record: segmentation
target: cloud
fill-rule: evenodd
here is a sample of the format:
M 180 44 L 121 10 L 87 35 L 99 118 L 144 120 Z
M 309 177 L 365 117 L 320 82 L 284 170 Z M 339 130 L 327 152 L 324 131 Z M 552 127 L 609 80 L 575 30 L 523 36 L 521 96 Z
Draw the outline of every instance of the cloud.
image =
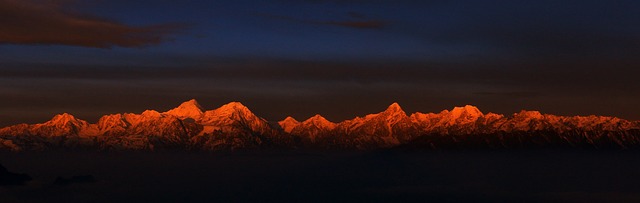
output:
M 474 92 L 473 94 L 480 96 L 498 97 L 511 98 L 528 98 L 541 96 L 543 95 L 539 92 L 528 92 L 524 91 L 516 92 L 509 91 L 503 92 L 495 92 L 486 91 L 482 92 Z
M 344 27 L 348 28 L 365 29 L 381 29 L 387 26 L 387 22 L 379 20 L 367 20 L 363 19 L 355 20 L 311 20 L 301 19 L 289 16 L 260 13 L 259 13 L 255 15 L 273 19 L 282 20 L 299 23 L 311 24 L 322 25 L 328 25 Z
M 196 98 L 209 110 L 230 101 L 240 101 L 251 107 L 256 114 L 274 121 L 290 116 L 306 118 L 319 113 L 332 120 L 343 120 L 382 110 L 392 102 L 399 102 L 407 112 L 437 112 L 457 105 L 472 104 L 480 107 L 483 111 L 509 114 L 525 109 L 533 109 L 548 113 L 564 115 L 611 115 L 629 119 L 639 119 L 636 112 L 640 112 L 640 83 L 636 83 L 640 70 L 634 67 L 613 69 L 601 67 L 620 67 L 610 63 L 530 65 L 483 62 L 466 64 L 439 62 L 370 62 L 340 62 L 272 60 L 244 58 L 211 60 L 205 59 L 185 58 L 174 62 L 181 65 L 169 66 L 102 65 L 44 64 L 20 64 L 0 63 L 2 69 L 0 95 L 4 96 L 0 103 L 0 126 L 23 122 L 32 123 L 44 122 L 57 113 L 68 112 L 94 123 L 101 115 L 122 112 L 140 113 L 146 109 L 167 110 L 188 99 Z M 163 62 L 164 54 L 155 60 Z M 195 60 L 198 64 L 188 64 Z
M 352 12 L 348 12 L 347 15 L 352 18 L 363 18 L 367 17 L 365 15 L 358 12 L 350 11 Z
M 605 1 L 559 1 L 542 0 L 534 3 L 523 1 L 509 1 L 498 3 L 491 3 L 475 1 L 466 1 L 463 8 L 460 3 L 439 4 L 438 10 L 447 12 L 427 14 L 425 19 L 446 19 L 448 23 L 429 26 L 408 26 L 403 28 L 405 34 L 423 39 L 431 44 L 443 44 L 447 46 L 456 45 L 468 50 L 477 49 L 481 52 L 499 52 L 521 60 L 525 59 L 534 61 L 559 59 L 581 61 L 587 58 L 634 58 L 634 53 L 640 52 L 640 38 L 638 38 L 638 29 L 633 28 L 640 16 L 634 9 L 640 5 L 637 1 L 617 1 L 613 3 Z M 450 19 L 449 14 L 456 17 Z
M 145 26 L 132 26 L 86 14 L 82 14 L 70 11 L 65 7 L 70 4 L 66 1 L 9 0 L 0 0 L 0 43 L 11 44 L 42 45 L 65 45 L 104 48 L 110 48 L 115 46 L 126 47 L 142 47 L 161 43 L 170 40 L 170 36 L 186 26 L 181 24 L 165 24 Z
M 386 23 L 381 21 L 369 20 L 371 21 L 324 21 L 326 22 L 320 21 L 315 21 L 314 23 L 320 24 L 333 25 L 345 27 L 355 28 L 362 29 L 380 29 L 386 26 Z

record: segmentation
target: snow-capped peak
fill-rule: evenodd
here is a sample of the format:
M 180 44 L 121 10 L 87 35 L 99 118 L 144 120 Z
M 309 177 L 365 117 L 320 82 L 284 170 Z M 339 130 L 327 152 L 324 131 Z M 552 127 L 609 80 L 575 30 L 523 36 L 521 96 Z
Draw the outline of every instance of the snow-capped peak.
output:
M 408 116 L 406 114 L 400 106 L 399 104 L 394 102 L 394 103 L 389 106 L 385 111 L 377 115 L 386 115 L 384 116 L 392 120 L 402 119 L 403 118 Z
M 163 113 L 163 114 L 172 115 L 177 117 L 181 119 L 189 118 L 198 119 L 202 116 L 203 113 L 202 108 L 195 99 L 191 99 L 191 100 L 184 102 L 179 106 L 173 109 Z
M 299 121 L 298 121 L 294 118 L 290 116 L 287 117 L 283 120 L 279 122 L 292 123 L 299 123 Z
M 428 140 L 431 147 L 443 144 L 460 143 L 481 141 L 488 146 L 520 146 L 523 142 L 538 141 L 536 136 L 542 131 L 551 131 L 543 137 L 550 144 L 593 144 L 593 145 L 617 143 L 623 147 L 640 147 L 640 139 L 636 136 L 640 127 L 640 123 L 613 117 L 593 116 L 557 116 L 536 111 L 523 111 L 507 117 L 492 113 L 483 114 L 477 107 L 469 105 L 458 107 L 438 113 L 415 113 L 409 118 L 397 103 L 393 103 L 383 112 L 368 115 L 341 122 L 337 124 L 329 121 L 319 114 L 300 122 L 289 116 L 279 123 L 283 130 L 275 129 L 266 120 L 255 115 L 245 106 L 238 102 L 232 102 L 215 109 L 203 113 L 196 100 L 190 100 L 163 114 L 150 109 L 140 114 L 126 113 L 103 116 L 96 124 L 90 124 L 67 113 L 57 115 L 45 123 L 31 125 L 21 124 L 0 129 L 1 139 L 15 141 L 15 145 L 29 149 L 38 149 L 42 146 L 63 147 L 103 146 L 107 149 L 151 149 L 155 146 L 179 147 L 214 150 L 219 149 L 240 149 L 244 147 L 281 146 L 296 147 L 300 146 L 323 147 L 351 147 L 362 149 L 398 146 L 410 142 L 423 135 L 451 135 L 451 139 L 432 139 Z M 177 119 L 174 115 L 190 116 L 193 112 L 202 114 L 201 118 L 194 121 Z M 474 138 L 468 140 L 464 138 L 476 135 L 486 135 L 481 140 Z M 509 139 L 513 135 L 518 136 L 517 139 Z M 3 145 L 0 141 L 0 151 Z
M 239 102 L 231 102 L 214 110 L 206 111 L 202 118 L 201 123 L 206 125 L 221 126 L 230 126 L 236 124 L 245 125 L 254 131 L 258 131 L 262 132 L 268 130 L 268 125 L 267 121 L 259 117 L 254 114 L 245 106 Z
M 532 119 L 541 119 L 545 117 L 538 111 L 532 111 L 522 110 L 521 112 L 514 114 L 514 118 L 518 118 L 525 119 L 527 118 Z
M 72 115 L 68 113 L 64 113 L 54 116 L 50 121 L 50 122 L 57 123 L 67 123 L 67 122 L 75 120 L 76 118 Z
M 234 112 L 240 112 L 247 113 L 251 113 L 249 109 L 241 103 L 239 102 L 231 102 L 229 103 L 224 105 L 213 111 L 215 111 L 221 114 L 229 113 L 230 114 Z
M 46 122 L 41 124 L 37 124 L 30 126 L 29 131 L 33 134 L 41 135 L 51 137 L 66 135 L 77 135 L 78 133 L 89 125 L 86 121 L 75 118 L 72 114 L 64 113 L 55 116 L 50 120 Z
M 462 116 L 465 116 L 474 118 L 478 118 L 484 116 L 484 115 L 477 107 L 470 105 L 466 105 L 463 107 L 455 107 L 449 112 L 454 118 L 458 118 Z
M 392 103 L 385 111 L 391 111 L 395 112 L 399 111 L 403 111 L 400 105 L 396 102 Z
M 308 125 L 313 125 L 319 127 L 328 129 L 332 129 L 335 128 L 336 124 L 328 120 L 322 116 L 318 114 L 317 114 L 303 122 L 303 124 Z
M 317 114 L 313 116 L 306 120 L 305 122 L 318 121 L 328 121 L 328 120 L 319 114 Z
M 290 116 L 289 116 L 283 120 L 278 122 L 278 123 L 285 132 L 290 133 L 293 129 L 294 128 L 300 124 L 301 123 L 294 118 Z
M 255 115 L 245 106 L 239 102 L 231 102 L 224 105 L 214 110 L 206 111 L 203 116 L 203 120 L 208 121 L 212 121 L 221 119 L 242 120 L 254 120 L 259 118 Z
M 148 118 L 158 118 L 162 116 L 160 113 L 154 110 L 146 110 L 141 114 L 139 114 L 143 117 Z
M 43 124 L 48 125 L 56 125 L 58 126 L 67 125 L 68 123 L 76 121 L 76 118 L 72 115 L 67 113 L 64 113 L 56 115 L 53 118 L 45 123 Z
M 125 120 L 123 114 L 110 114 L 112 115 L 107 115 L 103 116 L 98 120 L 97 124 L 99 129 L 103 130 L 115 127 L 124 127 L 122 128 L 129 126 L 129 125 Z

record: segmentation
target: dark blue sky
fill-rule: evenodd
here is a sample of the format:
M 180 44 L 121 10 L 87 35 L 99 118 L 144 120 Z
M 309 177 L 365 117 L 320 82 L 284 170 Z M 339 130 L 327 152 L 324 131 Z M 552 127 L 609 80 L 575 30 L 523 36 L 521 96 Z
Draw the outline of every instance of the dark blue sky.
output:
M 465 104 L 478 105 L 482 110 L 508 114 L 524 109 L 537 109 L 547 113 L 566 115 L 609 115 L 640 120 L 640 85 L 637 81 L 640 65 L 640 2 L 631 0 L 607 1 L 391 1 L 327 0 L 215 1 L 193 0 L 188 1 L 26 0 L 0 0 L 0 124 L 43 121 L 57 113 L 68 112 L 93 122 L 101 114 L 126 111 L 140 112 L 147 108 L 166 110 L 184 100 L 196 98 L 208 109 L 230 101 L 241 101 L 269 120 L 279 120 L 288 115 L 301 119 L 320 113 L 335 121 L 382 110 L 396 100 L 408 111 L 438 111 Z

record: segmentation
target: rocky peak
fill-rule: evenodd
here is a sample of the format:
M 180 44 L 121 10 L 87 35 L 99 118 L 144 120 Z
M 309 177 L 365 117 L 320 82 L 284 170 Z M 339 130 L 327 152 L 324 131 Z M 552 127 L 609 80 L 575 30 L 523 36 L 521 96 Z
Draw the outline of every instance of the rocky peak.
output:
M 278 122 L 281 123 L 299 123 L 299 121 L 298 121 L 294 118 L 290 116 L 287 117 L 283 120 Z
M 62 113 L 64 114 L 61 114 L 54 116 L 51 120 L 44 123 L 46 125 L 61 126 L 65 126 L 70 124 L 75 125 L 80 125 L 81 123 L 85 123 L 84 121 L 77 119 L 72 115 L 67 113 Z
M 158 112 L 154 110 L 145 110 L 141 115 L 142 117 L 147 118 L 157 118 L 161 117 L 161 114 Z
M 522 110 L 521 112 L 514 114 L 514 116 L 512 117 L 519 119 L 542 119 L 545 117 L 538 111 L 530 111 Z
M 301 123 L 294 118 L 290 116 L 289 116 L 283 120 L 278 122 L 278 123 L 285 132 L 290 133 L 293 129 L 294 128 L 300 124 Z
M 216 126 L 222 126 L 243 125 L 254 131 L 259 132 L 267 132 L 270 128 L 266 120 L 259 117 L 254 114 L 245 106 L 239 102 L 231 102 L 220 107 L 214 110 L 206 111 L 202 117 L 201 122 L 202 124 Z
M 76 119 L 75 118 L 73 115 L 72 115 L 68 113 L 64 113 L 56 115 L 49 121 L 54 122 L 68 122 Z
M 504 118 L 504 115 L 501 114 L 491 113 L 491 112 L 484 115 L 485 119 L 490 120 L 496 120 Z
M 196 120 L 200 119 L 200 118 L 203 114 L 202 108 L 195 99 L 191 99 L 191 100 L 184 102 L 180 105 L 177 107 L 173 109 L 163 113 L 164 114 L 175 116 L 181 119 L 190 118 L 192 118 Z
M 480 119 L 484 117 L 484 115 L 477 107 L 470 105 L 466 105 L 462 107 L 454 107 L 451 111 L 445 110 L 438 114 L 440 118 L 438 125 L 442 126 L 446 126 L 465 125 L 474 123 Z
M 385 120 L 395 120 L 395 121 L 408 117 L 404 110 L 401 108 L 399 104 L 394 102 L 394 103 L 389 106 L 385 111 L 377 115 L 382 115 L 386 117 L 387 119 Z
M 332 129 L 336 127 L 336 124 L 328 120 L 322 116 L 318 114 L 316 114 L 316 115 L 308 119 L 303 122 L 304 125 L 312 125 L 321 128 L 328 129 Z
M 109 115 L 105 115 L 100 118 L 99 119 L 97 123 L 97 124 L 106 123 L 110 123 L 114 121 L 118 121 L 123 120 L 123 115 L 121 114 L 111 114 Z
M 386 112 L 404 112 L 400 105 L 396 102 L 393 103 L 389 106 L 388 107 L 385 111 Z
M 246 106 L 239 102 L 231 102 L 216 109 L 204 112 L 202 119 L 205 123 L 211 123 L 218 122 L 222 120 L 227 120 L 232 121 L 230 120 L 241 121 L 246 121 L 261 120 L 257 116 L 252 113 Z
M 86 121 L 78 119 L 71 115 L 72 114 L 64 113 L 55 116 L 50 120 L 46 122 L 41 124 L 36 124 L 29 127 L 29 131 L 33 134 L 41 135 L 51 137 L 66 135 L 78 135 L 80 131 L 88 127 L 89 125 Z
M 111 115 L 106 115 L 100 118 L 97 123 L 99 129 L 107 129 L 115 127 L 127 127 L 128 125 L 125 120 L 122 114 L 113 114 Z
M 214 112 L 218 115 L 224 115 L 231 116 L 235 114 L 248 115 L 252 115 L 253 113 L 245 106 L 242 103 L 238 102 L 231 102 L 229 103 L 224 105 L 212 111 Z
M 449 112 L 454 119 L 461 118 L 459 117 L 475 118 L 479 118 L 484 116 L 484 115 L 477 107 L 470 105 L 466 105 L 463 107 L 455 107 Z

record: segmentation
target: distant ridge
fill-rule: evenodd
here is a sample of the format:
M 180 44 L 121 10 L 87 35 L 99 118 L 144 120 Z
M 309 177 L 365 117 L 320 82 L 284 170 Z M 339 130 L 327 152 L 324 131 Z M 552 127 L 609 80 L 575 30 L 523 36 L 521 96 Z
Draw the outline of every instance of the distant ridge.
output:
M 89 123 L 66 113 L 54 116 L 51 120 L 40 124 L 22 124 L 0 128 L 0 150 L 20 151 L 29 150 L 43 150 L 61 148 L 77 148 L 103 150 L 145 150 L 176 149 L 213 151 L 226 150 L 279 149 L 345 149 L 366 150 L 397 147 L 436 148 L 482 147 L 487 148 L 568 147 L 607 148 L 640 148 L 640 122 L 602 116 L 559 116 L 524 110 L 511 116 L 483 112 L 475 106 L 467 105 L 435 113 L 406 113 L 398 103 L 393 103 L 382 112 L 335 123 L 318 114 L 301 122 L 290 116 L 271 126 L 268 121 L 256 115 L 240 102 L 231 102 L 213 110 L 204 110 L 196 100 L 192 99 L 181 104 L 175 108 L 161 113 L 154 110 L 148 110 L 138 114 L 129 113 L 105 115 L 96 123 Z

